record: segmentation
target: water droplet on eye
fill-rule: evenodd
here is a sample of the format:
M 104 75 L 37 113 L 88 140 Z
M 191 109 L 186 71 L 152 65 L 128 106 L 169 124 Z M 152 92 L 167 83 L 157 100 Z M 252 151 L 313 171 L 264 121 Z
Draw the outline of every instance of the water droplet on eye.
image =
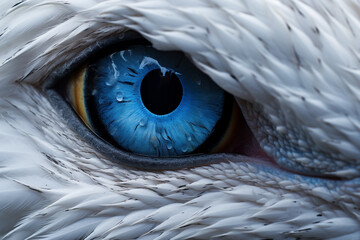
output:
M 147 122 L 147 119 L 144 118 L 140 120 L 139 125 L 142 127 L 146 126 Z
M 183 153 L 186 153 L 188 150 L 188 146 L 184 145 L 181 149 Z
M 119 102 L 123 102 L 124 100 L 124 94 L 122 92 L 118 92 L 120 93 L 117 93 L 116 98 L 117 101 Z
M 174 147 L 173 146 L 171 142 L 167 142 L 167 144 L 166 145 L 168 150 L 170 150 Z
M 115 84 L 116 80 L 115 78 L 109 78 L 106 82 L 105 84 L 108 86 L 113 86 Z
M 197 79 L 199 80 L 196 80 L 196 84 L 199 86 L 200 86 L 202 82 L 201 83 L 201 79 Z

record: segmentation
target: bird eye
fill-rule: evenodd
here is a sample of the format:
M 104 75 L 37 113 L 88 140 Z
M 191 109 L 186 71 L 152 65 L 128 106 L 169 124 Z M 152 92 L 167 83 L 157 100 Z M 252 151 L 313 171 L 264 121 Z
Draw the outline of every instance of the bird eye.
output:
M 207 163 L 206 157 L 201 158 L 201 154 L 214 153 L 242 153 L 243 148 L 249 149 L 247 144 L 240 143 L 246 138 L 240 139 L 250 132 L 238 127 L 239 122 L 245 122 L 241 116 L 234 98 L 219 87 L 207 76 L 195 67 L 183 53 L 172 51 L 167 52 L 155 50 L 144 40 L 140 40 L 137 36 L 126 40 L 122 39 L 107 45 L 98 43 L 96 47 L 90 48 L 86 54 L 56 73 L 56 78 L 63 79 L 46 87 L 50 100 L 62 113 L 64 117 L 79 134 L 101 152 L 115 160 L 128 165 L 149 169 L 170 169 L 193 166 Z M 243 144 L 245 148 L 237 147 Z
M 149 46 L 135 45 L 108 55 L 81 68 L 69 81 L 66 92 L 71 104 L 83 121 L 94 133 L 116 146 L 130 152 L 151 156 L 178 156 L 194 152 L 199 148 L 213 150 L 221 143 L 221 139 L 209 144 L 205 142 L 222 127 L 216 125 L 227 124 L 231 119 L 231 111 L 226 110 L 227 94 L 210 80 L 207 76 L 194 67 L 182 53 L 176 52 L 160 52 Z

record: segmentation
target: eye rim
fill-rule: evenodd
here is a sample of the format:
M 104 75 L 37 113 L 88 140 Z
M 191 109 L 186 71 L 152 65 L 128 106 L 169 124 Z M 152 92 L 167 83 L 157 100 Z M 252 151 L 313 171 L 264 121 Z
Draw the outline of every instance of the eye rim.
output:
M 42 89 L 51 104 L 58 112 L 66 123 L 82 138 L 99 152 L 103 154 L 111 160 L 122 165 L 145 170 L 175 170 L 185 168 L 195 167 L 228 161 L 234 161 L 239 160 L 239 156 L 243 156 L 241 158 L 251 159 L 253 158 L 243 155 L 228 153 L 217 153 L 213 154 L 197 153 L 192 153 L 188 155 L 165 157 L 146 156 L 134 153 L 128 152 L 118 148 L 91 131 L 79 117 L 73 108 L 66 101 L 57 88 L 58 84 L 63 83 L 63 79 L 67 79 L 78 69 L 85 64 L 101 57 L 134 45 L 151 45 L 148 41 L 143 38 L 139 33 L 129 30 L 118 36 L 103 39 L 83 50 L 78 56 L 74 58 L 68 63 L 58 68 L 50 75 L 48 80 L 42 84 Z

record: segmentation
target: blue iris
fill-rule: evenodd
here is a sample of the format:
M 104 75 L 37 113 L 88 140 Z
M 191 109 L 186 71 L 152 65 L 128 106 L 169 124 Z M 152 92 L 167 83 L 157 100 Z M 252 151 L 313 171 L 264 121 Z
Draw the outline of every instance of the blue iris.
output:
M 124 149 L 136 153 L 151 156 L 177 156 L 191 153 L 204 143 L 214 131 L 215 126 L 221 117 L 223 112 L 225 97 L 225 93 L 205 75 L 195 68 L 183 54 L 178 52 L 164 52 L 158 51 L 148 46 L 139 45 L 109 55 L 89 65 L 86 71 L 84 93 L 86 110 L 94 127 L 96 132 L 104 132 L 118 145 Z

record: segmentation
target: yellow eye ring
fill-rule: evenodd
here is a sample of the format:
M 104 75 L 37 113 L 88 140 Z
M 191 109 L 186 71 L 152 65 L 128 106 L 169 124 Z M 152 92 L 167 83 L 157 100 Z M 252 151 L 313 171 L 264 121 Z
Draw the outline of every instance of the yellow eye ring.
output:
M 84 93 L 84 82 L 86 71 L 86 67 L 85 66 L 81 68 L 80 69 L 80 70 L 74 73 L 71 77 L 69 83 L 67 87 L 67 91 L 69 98 L 70 103 L 79 116 L 87 126 L 91 129 L 92 129 L 91 123 L 90 123 L 87 112 L 86 111 Z

